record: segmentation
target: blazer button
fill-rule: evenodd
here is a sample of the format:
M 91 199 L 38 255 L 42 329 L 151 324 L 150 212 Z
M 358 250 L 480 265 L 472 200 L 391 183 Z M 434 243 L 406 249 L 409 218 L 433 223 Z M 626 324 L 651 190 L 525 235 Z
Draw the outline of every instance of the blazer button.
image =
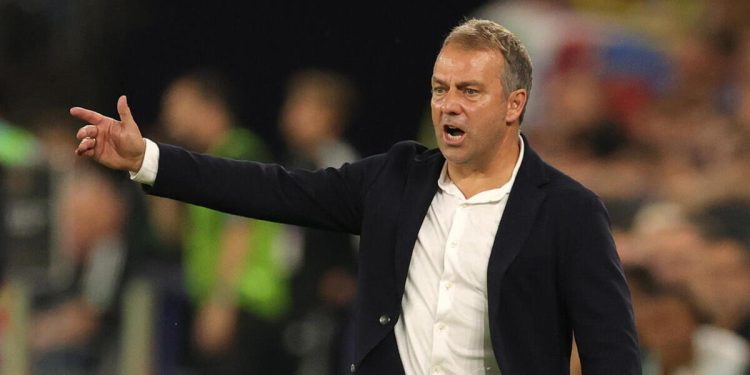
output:
M 391 319 L 388 315 L 384 314 L 379 317 L 379 323 L 384 326 L 390 323 Z
M 350 371 L 351 373 L 355 373 L 356 371 L 356 365 L 352 363 L 350 366 Z

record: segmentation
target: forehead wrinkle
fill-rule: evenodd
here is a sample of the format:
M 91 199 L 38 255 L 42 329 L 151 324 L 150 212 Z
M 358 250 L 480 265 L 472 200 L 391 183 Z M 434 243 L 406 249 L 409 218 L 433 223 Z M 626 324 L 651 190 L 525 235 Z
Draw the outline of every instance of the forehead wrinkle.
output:
M 499 51 L 488 49 L 483 49 L 465 48 L 459 45 L 447 45 L 439 54 L 434 67 L 433 78 L 437 72 L 438 68 L 451 70 L 463 73 L 468 71 L 477 72 L 481 72 L 488 66 L 494 66 L 492 75 L 501 80 L 506 67 L 504 58 Z M 457 58 L 450 55 L 463 52 L 469 58 Z

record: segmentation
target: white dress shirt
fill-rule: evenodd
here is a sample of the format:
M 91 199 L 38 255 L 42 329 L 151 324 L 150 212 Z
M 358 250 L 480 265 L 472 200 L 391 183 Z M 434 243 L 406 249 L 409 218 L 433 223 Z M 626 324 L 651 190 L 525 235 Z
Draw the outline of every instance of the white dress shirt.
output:
M 395 335 L 402 362 L 407 375 L 428 374 L 462 374 L 473 375 L 500 374 L 490 341 L 486 277 L 489 258 L 500 221 L 524 154 L 524 143 L 519 136 L 520 152 L 510 179 L 501 187 L 482 192 L 467 199 L 449 177 L 444 164 L 438 183 L 439 189 L 433 199 L 420 229 L 413 251 L 402 300 L 402 314 L 395 326 Z M 143 184 L 153 185 L 158 171 L 159 149 L 155 143 L 146 138 L 146 149 L 142 168 L 136 173 L 130 172 L 131 179 Z
M 439 188 L 432 201 L 418 234 L 408 271 L 402 303 L 402 314 L 395 326 L 395 335 L 404 369 L 408 375 L 427 374 L 500 374 L 490 341 L 486 276 L 488 263 L 497 230 L 510 192 L 523 158 L 524 149 L 523 142 L 519 137 L 520 153 L 509 181 L 499 188 L 484 191 L 467 199 L 449 177 L 444 166 L 438 181 Z

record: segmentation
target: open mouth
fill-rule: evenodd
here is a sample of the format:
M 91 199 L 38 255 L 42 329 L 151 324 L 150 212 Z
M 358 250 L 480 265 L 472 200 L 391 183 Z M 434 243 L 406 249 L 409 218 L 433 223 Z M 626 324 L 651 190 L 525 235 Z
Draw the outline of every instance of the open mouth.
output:
M 462 130 L 456 127 L 449 125 L 444 125 L 444 135 L 445 133 L 447 139 L 450 140 L 458 141 L 459 140 L 464 136 L 465 132 Z

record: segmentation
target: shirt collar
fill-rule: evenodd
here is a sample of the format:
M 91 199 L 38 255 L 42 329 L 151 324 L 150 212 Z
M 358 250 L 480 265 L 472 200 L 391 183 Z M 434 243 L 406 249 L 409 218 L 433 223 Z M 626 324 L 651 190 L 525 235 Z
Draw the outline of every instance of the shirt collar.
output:
M 505 196 L 509 194 L 515 180 L 524 156 L 524 150 L 525 148 L 523 140 L 519 132 L 519 155 L 510 178 L 504 185 L 498 188 L 488 190 L 478 193 L 467 200 L 461 191 L 452 181 L 448 175 L 447 170 L 447 160 L 444 164 L 438 180 L 438 186 L 445 193 L 456 196 L 468 203 L 480 204 L 483 203 L 493 203 L 502 200 Z

